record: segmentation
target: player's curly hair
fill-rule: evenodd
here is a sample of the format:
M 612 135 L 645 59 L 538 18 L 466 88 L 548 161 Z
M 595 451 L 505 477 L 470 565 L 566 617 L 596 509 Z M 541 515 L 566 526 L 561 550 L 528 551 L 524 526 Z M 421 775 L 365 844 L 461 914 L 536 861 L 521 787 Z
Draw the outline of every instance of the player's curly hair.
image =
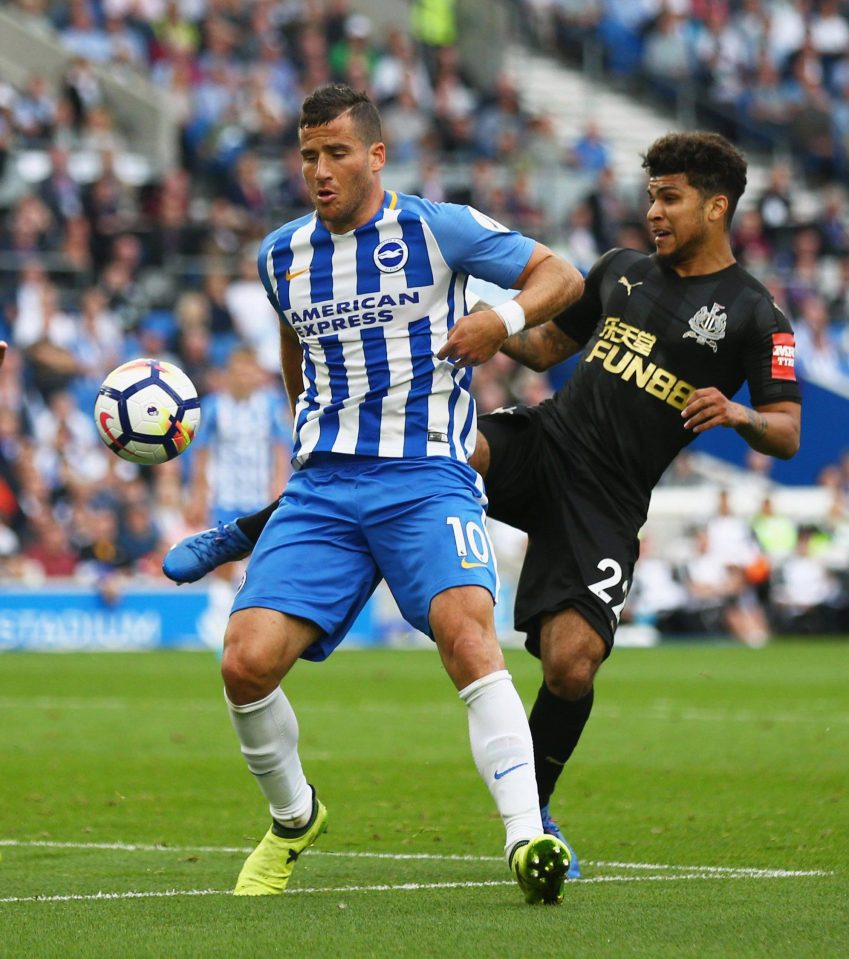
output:
M 382 140 L 382 134 L 380 117 L 377 109 L 365 91 L 357 91 L 345 84 L 333 83 L 316 88 L 303 102 L 299 122 L 299 129 L 326 125 L 343 114 L 349 112 L 361 139 L 368 145 Z
M 747 182 L 747 162 L 745 156 L 724 137 L 712 132 L 668 133 L 654 141 L 643 156 L 642 166 L 651 177 L 683 173 L 687 175 L 688 182 L 706 197 L 721 194 L 728 197 L 728 210 L 726 226 L 730 224 L 740 198 L 745 190 Z

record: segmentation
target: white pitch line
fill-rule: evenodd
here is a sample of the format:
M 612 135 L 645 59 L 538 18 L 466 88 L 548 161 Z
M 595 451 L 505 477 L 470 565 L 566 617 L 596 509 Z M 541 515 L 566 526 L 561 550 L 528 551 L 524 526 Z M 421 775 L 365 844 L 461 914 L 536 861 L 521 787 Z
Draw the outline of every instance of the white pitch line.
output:
M 617 861 L 583 860 L 584 865 L 602 868 L 655 871 L 669 871 L 718 877 L 789 878 L 833 875 L 827 870 L 788 870 L 759 867 L 708 866 L 653 863 L 633 863 Z M 132 852 L 196 853 L 217 854 L 245 854 L 252 851 L 254 847 L 204 846 L 173 846 L 158 844 L 135 844 L 115 842 L 67 842 L 63 841 L 0 839 L 0 847 L 73 849 L 80 850 L 110 850 Z M 482 863 L 503 862 L 503 857 L 499 856 L 413 853 L 382 853 L 378 852 L 309 850 L 310 857 L 330 857 L 350 859 L 371 859 L 397 861 L 475 862 Z M 587 881 L 623 881 L 647 877 L 595 877 Z
M 293 889 L 286 890 L 283 895 L 328 894 L 339 894 L 369 892 L 414 891 L 454 889 L 474 889 L 509 886 L 514 886 L 513 880 L 488 880 L 484 881 L 456 881 L 446 882 L 385 884 Z M 200 889 L 173 890 L 161 891 L 133 891 L 109 893 L 50 895 L 0 898 L 0 905 L 33 902 L 45 903 L 51 902 L 90 901 L 209 896 L 214 895 L 232 895 L 231 890 Z M 692 872 L 673 875 L 621 876 L 602 876 L 570 881 L 569 885 L 586 885 L 596 883 L 623 882 L 670 882 L 718 879 L 718 875 L 701 872 Z M 722 878 L 734 879 L 763 878 L 787 878 L 823 873 L 799 873 L 780 870 L 760 870 L 755 878 L 750 870 L 725 873 Z

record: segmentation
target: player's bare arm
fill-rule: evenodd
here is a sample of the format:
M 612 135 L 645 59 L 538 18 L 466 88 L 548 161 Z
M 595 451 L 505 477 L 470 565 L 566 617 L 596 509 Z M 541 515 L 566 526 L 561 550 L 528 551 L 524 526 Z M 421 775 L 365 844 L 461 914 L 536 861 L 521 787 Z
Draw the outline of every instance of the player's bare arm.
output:
M 760 405 L 753 409 L 729 399 L 715 387 L 694 390 L 682 414 L 685 428 L 699 434 L 718 426 L 735 429 L 751 448 L 762 453 L 784 459 L 790 459 L 799 450 L 801 429 L 801 406 L 794 402 L 781 402 Z
M 580 344 L 562 331 L 552 320 L 539 326 L 524 330 L 507 338 L 501 347 L 501 351 L 521 364 L 537 372 L 542 372 L 573 355 L 581 349 Z
M 0 367 L 2 366 L 5 356 L 7 348 L 7 343 L 4 341 L 0 341 Z
M 537 243 L 523 272 L 514 284 L 520 291 L 514 301 L 524 312 L 524 327 L 529 328 L 547 321 L 577 300 L 583 292 L 584 281 L 578 270 L 543 244 Z M 491 358 L 500 348 L 509 334 L 503 318 L 492 308 L 478 308 L 470 315 L 460 318 L 450 331 L 446 342 L 437 355 L 439 359 L 449 359 L 459 366 L 476 366 Z
M 304 389 L 302 369 L 303 351 L 296 333 L 289 327 L 281 323 L 280 328 L 280 345 L 282 374 L 285 388 L 289 399 L 291 412 L 293 416 L 298 398 Z
M 532 328 L 524 330 L 507 338 L 499 350 L 524 366 L 537 372 L 542 372 L 573 355 L 581 349 L 580 344 L 566 334 L 554 322 L 550 321 Z M 483 300 L 478 300 L 469 312 L 472 313 L 490 310 L 492 306 Z

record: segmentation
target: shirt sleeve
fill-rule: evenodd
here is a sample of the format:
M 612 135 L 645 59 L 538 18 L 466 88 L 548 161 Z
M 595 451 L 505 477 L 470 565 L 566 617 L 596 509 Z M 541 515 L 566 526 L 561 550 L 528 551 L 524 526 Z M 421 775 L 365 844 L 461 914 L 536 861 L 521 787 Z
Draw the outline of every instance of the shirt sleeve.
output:
M 446 203 L 426 203 L 424 218 L 436 238 L 445 261 L 453 270 L 483 279 L 503 288 L 511 288 L 525 268 L 536 245 L 534 240 L 508 228 L 472 207 Z
M 795 339 L 790 321 L 772 302 L 763 298 L 755 309 L 754 319 L 745 354 L 745 371 L 752 402 L 755 406 L 788 400 L 801 403 L 801 394 L 795 374 Z
M 614 249 L 607 252 L 594 263 L 586 277 L 582 297 L 554 319 L 554 323 L 568 336 L 583 346 L 589 340 L 599 321 L 602 311 L 601 285 L 610 263 L 620 250 Z
M 257 265 L 259 277 L 265 290 L 268 299 L 277 314 L 279 319 L 283 320 L 283 311 L 275 291 L 270 269 L 272 248 L 279 231 L 275 231 L 267 236 L 263 241 L 257 255 Z

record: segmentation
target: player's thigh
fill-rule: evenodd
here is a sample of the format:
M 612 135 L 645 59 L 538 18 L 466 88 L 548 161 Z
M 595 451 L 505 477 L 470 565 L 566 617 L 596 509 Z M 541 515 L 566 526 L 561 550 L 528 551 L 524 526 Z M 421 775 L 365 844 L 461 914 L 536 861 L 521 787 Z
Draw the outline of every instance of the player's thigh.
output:
M 514 407 L 509 410 L 499 411 L 481 416 L 478 421 L 479 445 L 481 449 L 479 464 L 487 469 L 484 475 L 489 516 L 516 528 L 527 531 L 540 520 L 539 466 L 546 453 L 540 424 L 531 410 L 525 407 Z
M 431 634 L 430 609 L 433 598 L 446 589 L 477 585 L 489 594 L 490 607 L 497 597 L 498 582 L 495 557 L 487 529 L 480 479 L 470 467 L 447 459 L 432 458 L 407 462 L 397 461 L 385 467 L 368 490 L 367 535 L 372 552 L 405 619 L 425 634 Z
M 233 607 L 233 612 L 257 608 L 268 609 L 315 624 L 319 631 L 319 638 L 300 653 L 306 659 L 323 660 L 344 637 L 379 582 L 379 575 L 359 523 L 354 485 L 337 476 L 332 467 L 309 467 L 292 476 L 278 507 L 263 530 L 253 552 Z

